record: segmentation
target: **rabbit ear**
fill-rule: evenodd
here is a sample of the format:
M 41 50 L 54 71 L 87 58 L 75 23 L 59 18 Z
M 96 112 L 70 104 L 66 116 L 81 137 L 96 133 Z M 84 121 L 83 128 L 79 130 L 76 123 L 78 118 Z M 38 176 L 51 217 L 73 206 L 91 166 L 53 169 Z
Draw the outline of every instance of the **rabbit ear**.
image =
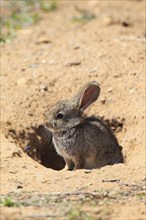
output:
M 98 97 L 100 92 L 100 88 L 98 83 L 95 81 L 93 81 L 89 83 L 84 86 L 75 97 L 74 100 L 76 104 L 76 105 L 80 110 L 84 110 L 94 102 L 96 101 Z

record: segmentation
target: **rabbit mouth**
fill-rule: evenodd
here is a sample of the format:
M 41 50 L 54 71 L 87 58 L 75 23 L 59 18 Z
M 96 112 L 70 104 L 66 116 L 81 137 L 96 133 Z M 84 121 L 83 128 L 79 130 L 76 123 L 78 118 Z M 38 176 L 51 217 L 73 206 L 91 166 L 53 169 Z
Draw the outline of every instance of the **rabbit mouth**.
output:
M 46 122 L 46 127 L 53 133 L 58 132 L 62 130 L 55 121 L 51 123 L 50 122 Z
M 84 119 L 82 118 L 79 119 L 79 118 L 76 120 L 70 121 L 64 124 L 65 123 L 62 123 L 60 124 L 55 121 L 51 122 L 47 121 L 46 123 L 46 127 L 53 133 L 58 132 L 65 131 L 69 129 L 73 128 L 84 122 Z
M 46 122 L 46 127 L 52 132 L 54 132 L 56 130 L 58 129 L 55 129 L 55 123 L 54 126 L 50 123 L 48 122 Z

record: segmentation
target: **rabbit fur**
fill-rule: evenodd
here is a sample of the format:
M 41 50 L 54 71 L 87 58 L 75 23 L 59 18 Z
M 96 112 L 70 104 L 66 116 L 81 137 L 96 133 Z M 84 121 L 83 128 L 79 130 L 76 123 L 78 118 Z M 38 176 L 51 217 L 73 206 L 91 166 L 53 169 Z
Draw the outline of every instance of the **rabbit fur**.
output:
M 82 169 L 82 168 L 86 169 L 99 168 L 106 165 L 110 165 L 123 162 L 122 148 L 120 147 L 116 138 L 106 124 L 98 117 L 88 117 L 84 115 L 84 110 L 94 102 L 96 101 L 100 93 L 100 89 L 99 84 L 95 81 L 91 81 L 82 87 L 80 91 L 71 99 L 62 101 L 59 102 L 48 111 L 47 111 L 45 115 L 45 119 L 46 127 L 52 132 L 53 136 L 53 142 L 57 153 L 63 157 L 66 163 L 65 169 L 70 170 Z

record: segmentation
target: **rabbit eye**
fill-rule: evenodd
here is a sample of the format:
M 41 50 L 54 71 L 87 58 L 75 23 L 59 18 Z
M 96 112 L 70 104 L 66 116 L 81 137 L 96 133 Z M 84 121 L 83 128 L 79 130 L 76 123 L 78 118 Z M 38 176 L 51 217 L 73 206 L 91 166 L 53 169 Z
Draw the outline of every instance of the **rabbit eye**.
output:
M 57 115 L 57 119 L 62 119 L 64 115 L 62 113 L 58 113 Z

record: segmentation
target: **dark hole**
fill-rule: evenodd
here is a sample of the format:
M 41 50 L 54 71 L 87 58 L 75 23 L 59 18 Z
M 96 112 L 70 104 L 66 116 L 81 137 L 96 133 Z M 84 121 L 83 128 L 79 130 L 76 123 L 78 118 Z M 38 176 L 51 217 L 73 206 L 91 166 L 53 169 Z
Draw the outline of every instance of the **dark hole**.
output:
M 57 153 L 54 147 L 52 139 L 52 133 L 43 125 L 36 126 L 32 128 L 28 127 L 24 129 L 22 129 L 18 131 L 11 127 L 12 126 L 11 124 L 7 124 L 7 130 L 6 137 L 8 138 L 10 137 L 14 139 L 16 144 L 19 144 L 23 148 L 25 153 L 26 153 L 32 158 L 37 161 L 44 166 L 55 170 L 60 170 L 64 168 L 65 164 L 65 162 L 63 158 L 59 155 Z M 125 119 L 123 117 L 122 119 L 118 118 L 107 119 L 103 117 L 102 118 L 102 119 L 112 130 L 115 133 L 123 131 Z

